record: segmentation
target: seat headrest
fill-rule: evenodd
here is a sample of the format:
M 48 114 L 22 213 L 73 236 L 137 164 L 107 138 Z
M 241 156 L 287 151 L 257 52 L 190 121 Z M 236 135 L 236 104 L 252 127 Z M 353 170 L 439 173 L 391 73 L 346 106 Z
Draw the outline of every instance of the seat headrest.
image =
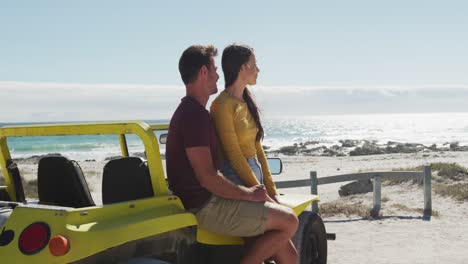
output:
M 82 207 L 93 206 L 95 205 L 93 201 L 87 184 L 81 169 L 76 161 L 72 161 L 62 156 L 47 156 L 39 159 L 38 178 L 38 188 L 39 202 L 45 204 L 49 204 L 61 206 L 78 208 Z
M 106 204 L 146 198 L 154 196 L 154 193 L 152 188 L 151 179 L 148 167 L 142 159 L 138 157 L 123 157 L 109 161 L 104 167 L 103 175 L 102 194 L 103 204 Z

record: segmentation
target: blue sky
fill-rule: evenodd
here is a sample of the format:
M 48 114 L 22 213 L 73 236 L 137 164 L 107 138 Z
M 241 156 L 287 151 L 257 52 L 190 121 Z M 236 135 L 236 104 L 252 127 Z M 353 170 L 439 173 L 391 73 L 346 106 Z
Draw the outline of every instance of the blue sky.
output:
M 468 2 L 463 1 L 261 1 L 53 1 L 1 1 L 0 6 L 0 97 L 0 122 L 23 121 L 43 121 L 145 118 L 168 118 L 183 93 L 177 66 L 179 56 L 186 47 L 195 43 L 212 43 L 220 49 L 233 42 L 242 42 L 254 46 L 261 71 L 258 83 L 257 97 L 265 109 L 265 114 L 297 114 L 307 110 L 307 114 L 395 112 L 425 112 L 468 111 L 468 106 L 463 103 L 468 96 Z M 280 102 L 289 107 L 279 110 L 274 102 Z M 282 102 L 282 98 L 289 98 L 289 102 Z M 224 87 L 221 77 L 219 87 Z M 44 98 L 41 102 L 34 98 Z

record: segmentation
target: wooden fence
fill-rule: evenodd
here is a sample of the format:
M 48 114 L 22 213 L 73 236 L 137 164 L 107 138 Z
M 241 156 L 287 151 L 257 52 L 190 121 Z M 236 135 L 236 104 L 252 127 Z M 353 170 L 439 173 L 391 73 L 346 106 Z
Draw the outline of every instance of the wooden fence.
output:
M 318 185 L 329 184 L 341 182 L 365 180 L 372 180 L 373 184 L 373 201 L 372 216 L 378 216 L 381 208 L 381 185 L 382 179 L 395 180 L 404 180 L 406 179 L 423 180 L 424 190 L 424 219 L 430 219 L 432 211 L 431 184 L 431 166 L 424 166 L 423 171 L 402 171 L 380 172 L 367 172 L 332 176 L 317 178 L 317 171 L 311 171 L 309 179 L 275 182 L 277 188 L 290 188 L 310 186 L 312 194 L 318 195 Z M 312 210 L 315 212 L 319 212 L 318 204 L 315 201 L 312 205 Z

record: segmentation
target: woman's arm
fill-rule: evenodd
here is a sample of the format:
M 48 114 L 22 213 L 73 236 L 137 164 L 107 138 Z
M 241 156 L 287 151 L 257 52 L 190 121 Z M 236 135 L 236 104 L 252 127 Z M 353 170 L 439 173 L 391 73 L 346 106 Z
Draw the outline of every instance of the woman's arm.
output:
M 276 198 L 274 198 L 277 194 L 276 186 L 275 185 L 273 181 L 271 173 L 269 169 L 268 163 L 262 146 L 260 142 L 261 141 L 256 141 L 255 145 L 257 153 L 257 157 L 260 163 L 262 170 L 264 182 L 264 184 L 267 190 L 269 195 L 274 199 Z

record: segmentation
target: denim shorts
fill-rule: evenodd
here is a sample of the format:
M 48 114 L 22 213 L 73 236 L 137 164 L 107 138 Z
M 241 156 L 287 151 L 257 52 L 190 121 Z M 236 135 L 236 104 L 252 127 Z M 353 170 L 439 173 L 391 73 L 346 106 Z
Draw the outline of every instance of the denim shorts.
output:
M 231 166 L 229 162 L 227 160 L 223 160 L 221 163 L 220 170 L 223 175 L 232 182 L 238 185 L 241 185 L 246 186 L 245 182 L 240 178 Z M 246 160 L 247 162 L 260 184 L 263 184 L 263 175 L 262 170 L 256 158 L 252 157 L 253 158 L 247 158 Z

